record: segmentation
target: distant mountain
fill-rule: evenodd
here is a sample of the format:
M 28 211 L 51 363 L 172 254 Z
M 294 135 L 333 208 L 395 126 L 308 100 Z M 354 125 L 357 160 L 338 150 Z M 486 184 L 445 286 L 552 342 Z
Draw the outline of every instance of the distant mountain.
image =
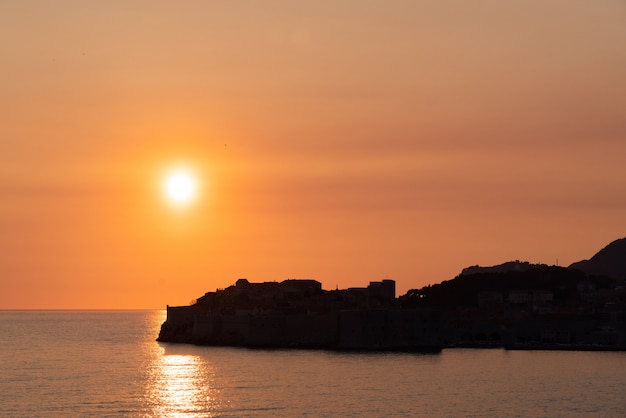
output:
M 574 270 L 579 270 L 591 275 L 606 275 L 618 279 L 622 279 L 626 280 L 626 237 L 614 241 L 602 249 L 590 259 L 577 262 L 570 265 L 567 269 Z
M 513 271 L 523 272 L 533 268 L 541 267 L 541 265 L 533 264 L 526 262 L 521 262 L 518 260 L 516 260 L 493 266 L 483 267 L 478 265 L 467 267 L 462 270 L 461 275 L 483 274 L 488 273 L 503 273 Z
M 603 275 L 611 277 L 615 279 L 626 280 L 626 237 L 614 241 L 601 250 L 590 259 L 577 262 L 570 265 L 567 269 L 574 270 L 578 270 L 590 275 Z M 493 266 L 483 266 L 475 265 L 463 269 L 460 275 L 464 276 L 478 274 L 486 274 L 516 272 L 522 272 L 541 267 L 546 265 L 532 264 L 528 262 L 516 260 L 507 262 Z

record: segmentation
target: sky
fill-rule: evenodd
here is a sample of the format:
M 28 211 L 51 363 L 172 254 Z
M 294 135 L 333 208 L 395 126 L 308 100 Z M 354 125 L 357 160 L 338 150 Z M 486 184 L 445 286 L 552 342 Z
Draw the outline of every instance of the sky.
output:
M 469 265 L 489 266 L 512 260 L 564 265 L 588 258 L 612 241 L 626 235 L 626 4 L 621 0 L 327 1 L 108 1 L 104 2 L 4 0 L 0 8 L 0 309 L 152 309 L 183 304 L 244 277 L 253 282 L 308 278 L 320 281 L 324 289 L 363 287 L 378 279 L 396 279 L 397 294 L 453 278 Z M 163 175 L 175 165 L 194 172 L 198 195 L 186 206 L 175 206 L 162 195 Z

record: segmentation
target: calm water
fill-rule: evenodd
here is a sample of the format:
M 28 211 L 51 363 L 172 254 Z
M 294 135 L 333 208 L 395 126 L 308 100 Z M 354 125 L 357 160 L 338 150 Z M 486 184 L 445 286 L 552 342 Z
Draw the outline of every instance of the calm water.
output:
M 519 416 L 528 417 L 551 416 L 626 416 L 626 353 L 570 352 L 532 352 L 496 350 L 445 350 L 439 354 L 374 354 L 279 350 L 271 351 L 161 344 L 154 341 L 164 317 L 162 311 L 118 312 L 0 311 L 0 417 L 62 416 L 237 416 Z

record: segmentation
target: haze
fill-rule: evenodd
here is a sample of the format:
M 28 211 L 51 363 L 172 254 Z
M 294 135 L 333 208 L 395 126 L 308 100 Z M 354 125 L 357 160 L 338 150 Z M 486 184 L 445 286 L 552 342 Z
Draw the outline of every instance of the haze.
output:
M 471 264 L 491 265 L 514 259 L 565 265 L 588 257 L 626 232 L 626 5 L 621 0 L 506 1 L 317 1 L 313 2 L 7 1 L 0 3 L 0 288 L 0 309 L 157 308 L 180 304 L 246 277 L 254 282 L 300 278 L 317 279 L 327 289 L 366 285 L 370 281 L 389 278 L 397 281 L 397 293 L 450 279 Z M 191 206 L 176 209 L 163 200 L 160 180 L 173 163 L 192 167 L 203 188 Z

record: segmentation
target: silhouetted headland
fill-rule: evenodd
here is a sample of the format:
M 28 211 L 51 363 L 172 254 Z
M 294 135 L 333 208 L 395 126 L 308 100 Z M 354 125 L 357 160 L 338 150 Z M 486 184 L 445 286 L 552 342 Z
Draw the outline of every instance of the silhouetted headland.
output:
M 568 268 L 514 261 L 491 267 L 472 266 L 465 269 L 454 279 L 430 286 L 410 290 L 399 298 L 395 298 L 395 281 L 370 282 L 369 287 L 324 291 L 316 280 L 287 280 L 280 282 L 251 283 L 245 279 L 239 279 L 233 286 L 207 293 L 188 306 L 167 307 L 167 318 L 162 327 L 157 341 L 215 345 L 277 348 L 282 347 L 357 350 L 437 351 L 446 347 L 504 347 L 513 349 L 601 350 L 626 350 L 626 239 L 620 239 L 610 244 L 589 260 L 573 264 Z
M 415 350 L 422 351 L 441 350 L 437 337 L 440 315 L 433 309 L 403 309 L 395 296 L 395 282 L 391 280 L 370 283 L 368 287 L 328 291 L 322 290 L 320 282 L 313 280 L 287 280 L 279 282 L 251 283 L 244 279 L 239 279 L 235 285 L 205 294 L 189 306 L 167 307 L 167 320 L 162 326 L 158 341 L 191 343 L 197 344 L 276 348 L 282 347 L 356 350 Z

